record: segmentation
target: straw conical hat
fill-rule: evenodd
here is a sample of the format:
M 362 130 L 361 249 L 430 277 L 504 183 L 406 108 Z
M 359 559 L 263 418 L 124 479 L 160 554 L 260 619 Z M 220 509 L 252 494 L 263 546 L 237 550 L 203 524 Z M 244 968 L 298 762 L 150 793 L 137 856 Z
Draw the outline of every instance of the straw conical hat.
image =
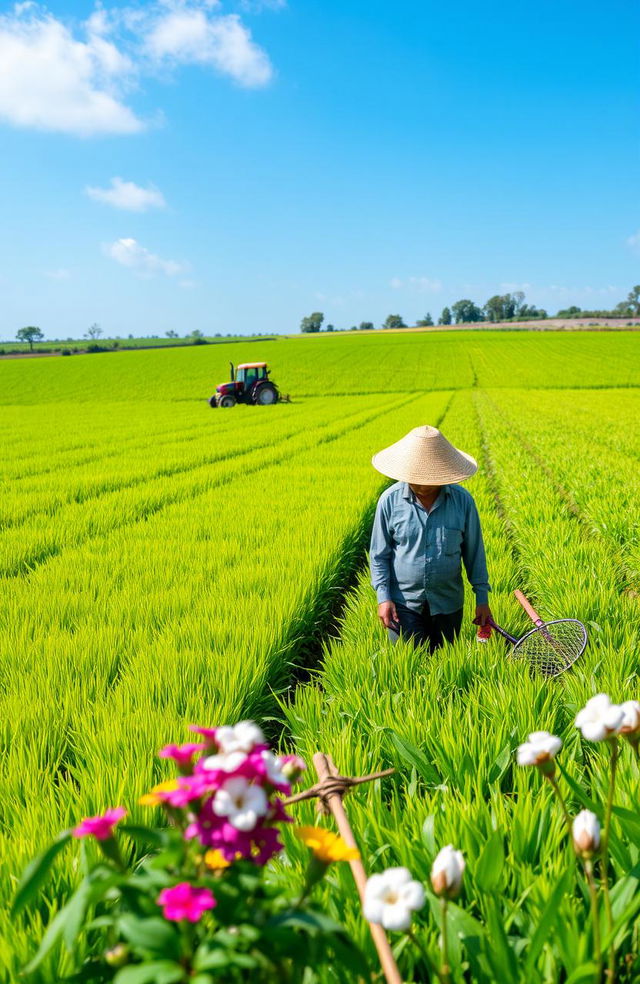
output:
M 469 455 L 455 448 L 435 427 L 424 425 L 415 428 L 401 439 L 373 456 L 372 464 L 380 472 L 389 477 L 417 485 L 443 485 L 460 482 L 472 476 L 477 470 L 477 462 Z

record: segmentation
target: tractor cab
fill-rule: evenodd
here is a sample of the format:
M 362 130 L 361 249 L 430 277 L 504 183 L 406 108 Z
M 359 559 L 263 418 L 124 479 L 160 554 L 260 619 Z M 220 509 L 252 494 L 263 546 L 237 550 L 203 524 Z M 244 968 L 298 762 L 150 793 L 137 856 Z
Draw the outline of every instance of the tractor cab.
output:
M 266 362 L 253 362 L 240 364 L 236 367 L 230 362 L 231 382 L 218 385 L 215 393 L 209 400 L 209 406 L 214 407 L 231 407 L 238 403 L 266 405 L 278 402 L 279 394 L 277 387 L 269 378 L 269 372 Z
M 269 372 L 265 363 L 247 363 L 238 365 L 235 374 L 235 382 L 243 389 L 248 389 L 257 383 L 262 380 L 268 380 Z

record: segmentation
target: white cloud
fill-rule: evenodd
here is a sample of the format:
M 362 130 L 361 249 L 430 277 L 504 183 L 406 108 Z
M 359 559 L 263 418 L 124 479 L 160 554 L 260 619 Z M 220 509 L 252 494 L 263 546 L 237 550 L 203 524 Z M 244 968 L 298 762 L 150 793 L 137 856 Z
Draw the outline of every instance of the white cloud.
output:
M 243 25 L 237 14 L 211 17 L 203 10 L 196 7 L 180 6 L 152 20 L 144 44 L 145 50 L 152 60 L 161 63 L 165 61 L 171 64 L 196 64 L 209 65 L 245 87 L 257 87 L 265 85 L 271 80 L 273 72 L 268 56 L 252 39 L 250 31 Z
M 268 55 L 255 41 L 237 14 L 219 14 L 217 0 L 157 0 L 138 7 L 105 8 L 98 5 L 83 24 L 72 26 L 29 0 L 0 15 L 0 119 L 13 125 L 85 137 L 137 133 L 148 126 L 127 103 L 132 91 L 146 75 L 156 76 L 165 67 L 193 64 L 210 67 L 244 87 L 265 86 L 274 75 Z
M 177 261 L 164 259 L 152 253 L 133 238 L 122 238 L 104 247 L 105 254 L 118 263 L 134 271 L 144 277 L 152 277 L 159 273 L 172 277 L 185 271 L 186 265 Z
M 59 281 L 66 280 L 70 279 L 71 274 L 69 270 L 64 268 L 60 268 L 46 271 L 44 275 L 50 279 Z
M 628 237 L 626 241 L 627 245 L 634 251 L 640 251 L 640 229 L 636 233 Z
M 12 13 L 0 16 L 0 117 L 13 125 L 66 133 L 84 137 L 106 134 L 128 134 L 140 131 L 144 124 L 122 101 L 122 94 L 130 83 L 133 72 L 133 62 L 114 45 L 85 26 L 84 39 L 75 38 L 65 25 L 34 4 L 19 4 Z
M 125 181 L 119 177 L 113 177 L 111 181 L 111 187 L 103 188 L 89 186 L 84 189 L 87 196 L 96 201 L 127 211 L 142 212 L 152 208 L 164 208 L 166 204 L 164 197 L 160 191 L 152 187 L 144 188 L 129 181 Z
M 437 293 L 441 291 L 443 286 L 441 281 L 423 276 L 412 276 L 403 280 L 397 277 L 393 277 L 390 282 L 390 286 L 394 289 L 399 289 L 408 288 L 420 292 Z

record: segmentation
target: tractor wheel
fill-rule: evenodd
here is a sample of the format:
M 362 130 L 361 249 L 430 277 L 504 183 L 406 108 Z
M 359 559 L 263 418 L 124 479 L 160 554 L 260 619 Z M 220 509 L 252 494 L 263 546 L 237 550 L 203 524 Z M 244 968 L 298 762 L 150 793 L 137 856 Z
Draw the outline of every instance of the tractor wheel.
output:
M 225 408 L 232 407 L 237 403 L 236 398 L 232 395 L 227 394 L 221 397 L 218 403 L 218 407 Z
M 210 407 L 215 409 L 218 405 L 217 400 L 215 395 L 208 400 L 208 402 Z
M 254 397 L 254 402 L 258 405 L 270 405 L 276 403 L 278 399 L 278 395 L 276 387 L 270 383 L 266 383 L 259 387 Z

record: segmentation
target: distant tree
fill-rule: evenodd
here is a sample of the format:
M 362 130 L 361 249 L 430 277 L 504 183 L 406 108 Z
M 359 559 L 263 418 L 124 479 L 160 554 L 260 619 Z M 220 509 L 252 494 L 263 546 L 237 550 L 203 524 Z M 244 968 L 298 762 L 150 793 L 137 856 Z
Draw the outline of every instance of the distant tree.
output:
M 507 293 L 503 295 L 495 295 L 488 300 L 484 307 L 484 313 L 486 320 L 493 322 L 497 322 L 509 320 L 515 317 L 523 317 L 522 312 L 526 306 L 523 304 L 525 295 L 521 290 L 513 293 Z
M 359 326 L 360 330 L 368 330 L 366 331 L 374 330 L 374 325 L 372 322 L 362 321 Z
M 630 292 L 626 300 L 617 305 L 614 313 L 626 317 L 636 317 L 640 316 L 640 285 L 636 285 Z
M 321 312 L 313 312 L 312 314 L 303 318 L 301 322 L 300 331 L 303 333 L 313 333 L 321 331 L 321 326 L 324 320 L 324 314 Z
M 332 324 L 327 324 L 325 330 L 328 332 L 333 332 L 334 330 L 334 325 Z
M 451 311 L 449 307 L 444 307 L 440 316 L 439 323 L 441 325 L 450 325 L 452 322 L 452 318 Z
M 483 320 L 482 310 L 472 301 L 468 299 L 462 299 L 451 306 L 451 310 L 456 324 L 463 323 L 472 323 L 479 322 Z
M 525 294 L 521 291 L 516 291 L 511 294 L 514 304 L 514 310 L 513 317 L 522 317 L 522 309 L 524 305 Z
M 434 323 L 430 313 L 428 311 L 424 317 L 417 321 L 417 326 L 421 326 L 424 327 L 429 326 L 433 326 Z
M 39 341 L 43 339 L 44 335 L 40 328 L 35 326 L 28 326 L 17 330 L 16 337 L 18 341 L 28 342 L 31 350 L 33 350 L 33 345 L 34 341 Z
M 407 327 L 402 318 L 399 314 L 389 314 L 382 326 L 385 329 L 392 329 L 403 328 Z
M 495 295 L 488 299 L 484 306 L 484 313 L 487 320 L 493 322 L 504 321 L 504 299 L 502 295 Z
M 97 340 L 104 333 L 100 327 L 97 323 L 93 323 L 89 328 L 85 334 L 84 337 L 91 340 Z
M 179 338 L 178 333 L 174 330 L 170 330 L 166 332 L 165 333 L 166 337 L 169 338 Z
M 350 331 L 356 331 L 358 330 L 356 325 L 352 325 L 349 330 Z
M 193 329 L 187 337 L 190 338 L 193 344 L 196 345 L 206 344 L 206 340 L 202 331 L 196 328 L 197 329 Z
M 537 308 L 536 306 L 524 304 L 518 310 L 518 318 L 530 320 L 533 319 L 543 319 L 548 317 L 546 310 Z
M 574 305 L 567 308 L 558 311 L 556 317 L 561 318 L 576 318 L 581 316 L 583 312 L 580 307 Z

